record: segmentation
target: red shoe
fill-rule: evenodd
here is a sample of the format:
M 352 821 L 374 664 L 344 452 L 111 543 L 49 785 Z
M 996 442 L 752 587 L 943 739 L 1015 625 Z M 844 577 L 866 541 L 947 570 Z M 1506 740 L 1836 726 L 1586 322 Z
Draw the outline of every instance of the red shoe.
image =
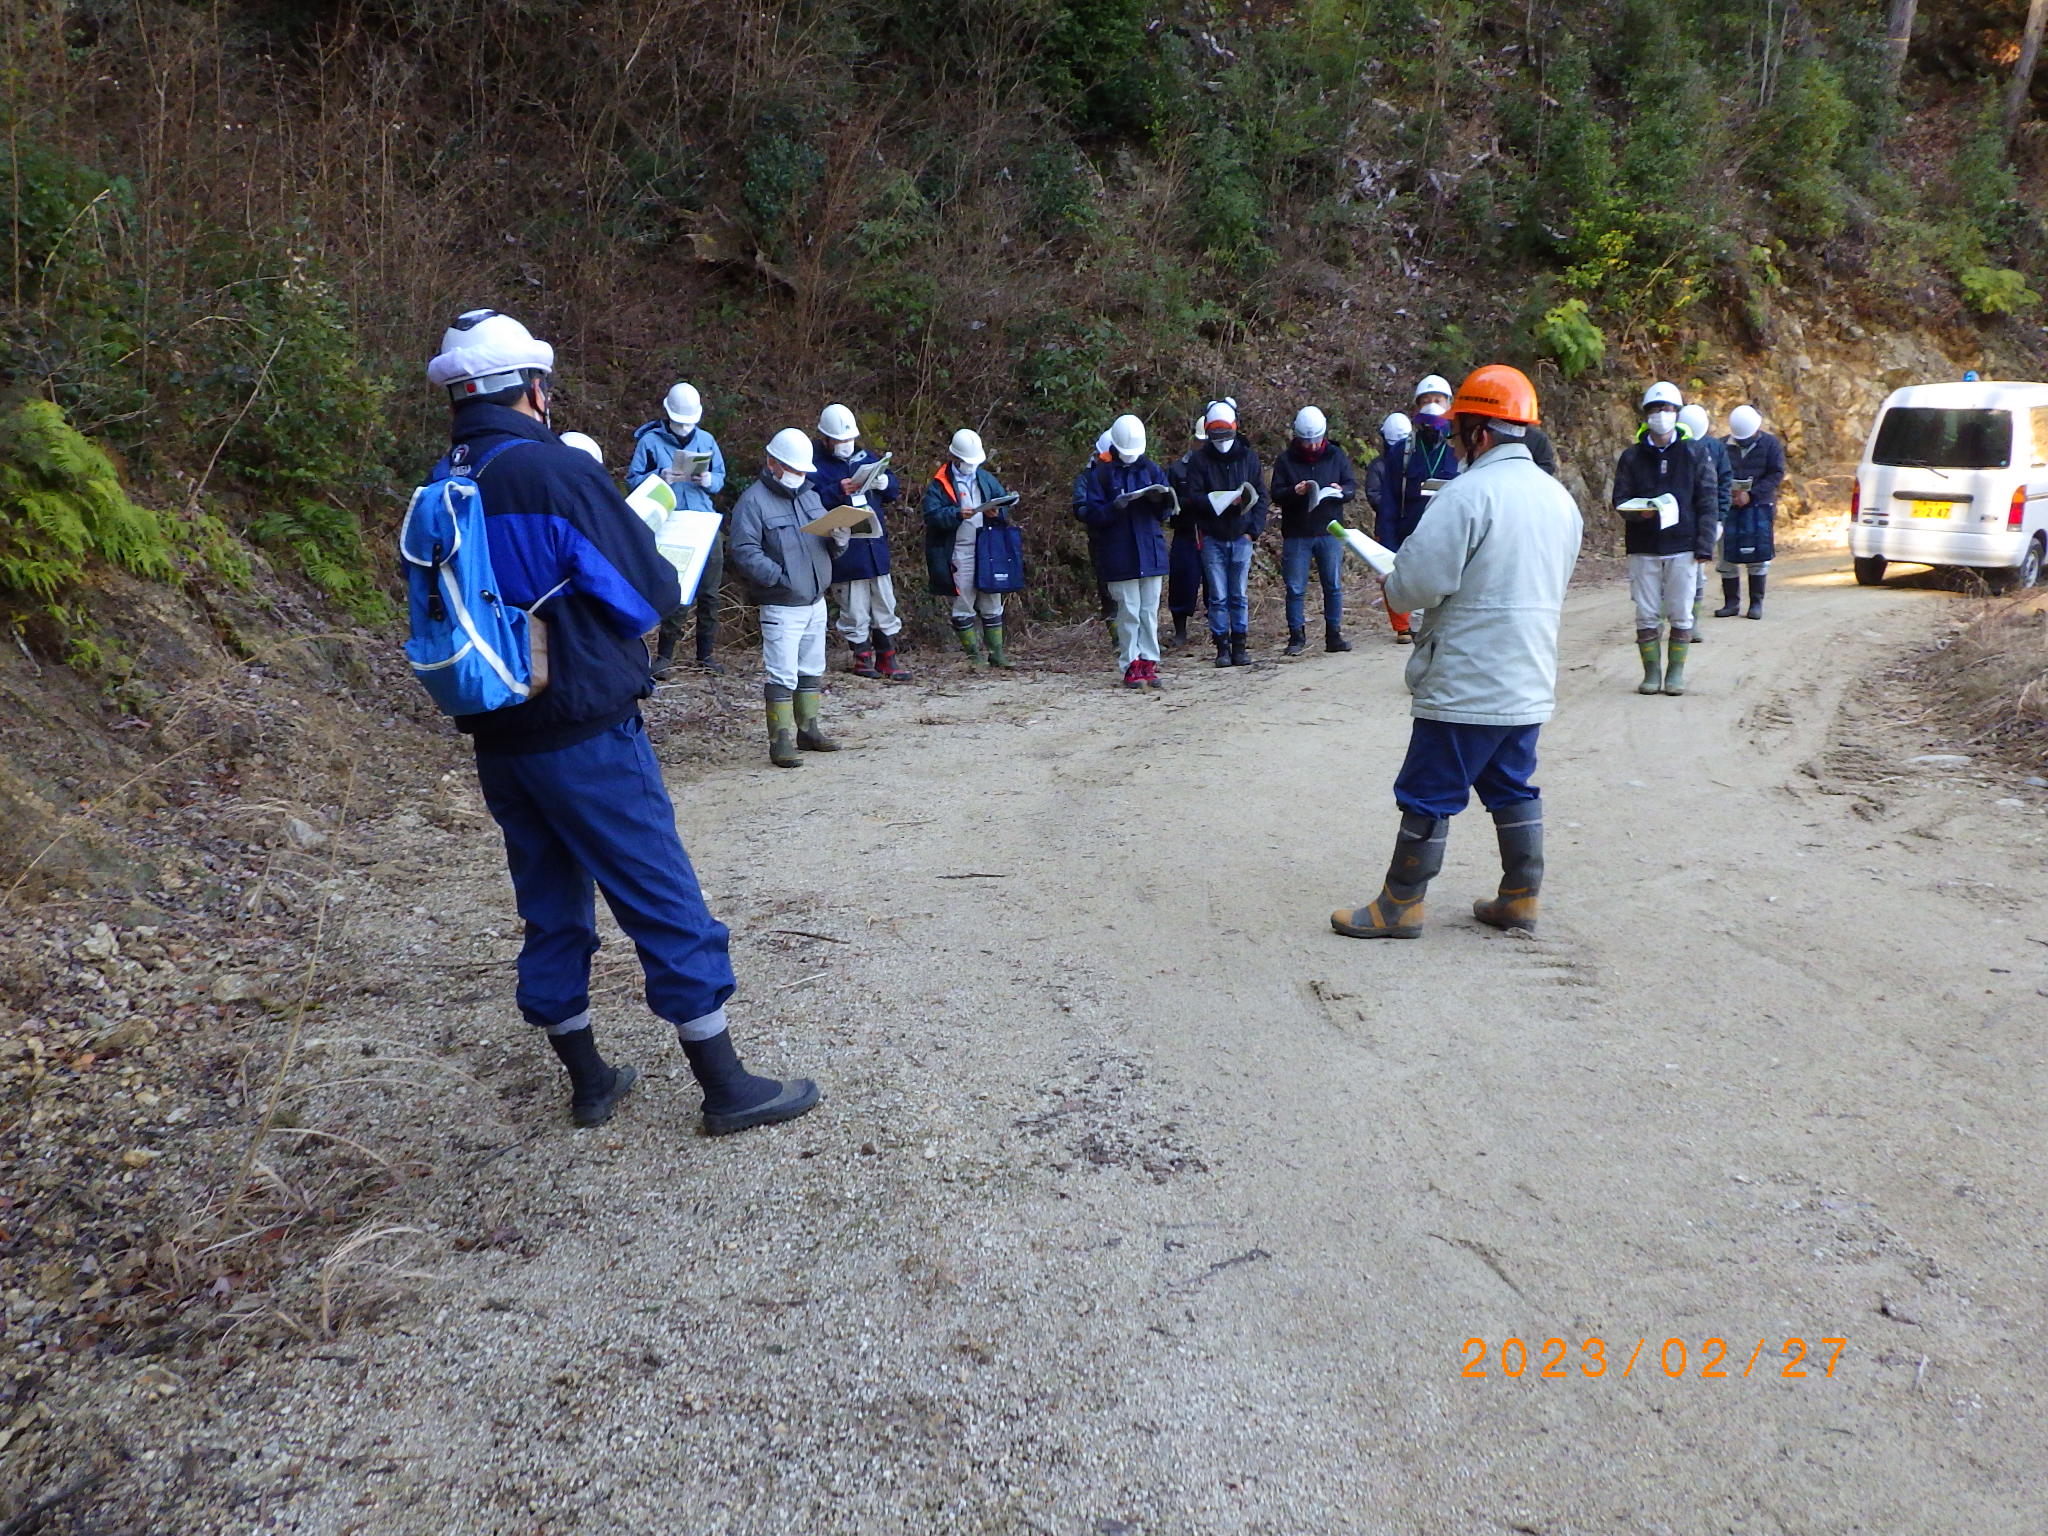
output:
M 1151 690 L 1157 691 L 1163 689 L 1163 683 L 1160 675 L 1158 662 L 1153 660 L 1146 660 L 1141 663 L 1145 667 L 1144 686 Z
M 1132 661 L 1126 668 L 1123 675 L 1122 684 L 1126 689 L 1141 689 L 1144 685 L 1144 663 L 1142 659 Z

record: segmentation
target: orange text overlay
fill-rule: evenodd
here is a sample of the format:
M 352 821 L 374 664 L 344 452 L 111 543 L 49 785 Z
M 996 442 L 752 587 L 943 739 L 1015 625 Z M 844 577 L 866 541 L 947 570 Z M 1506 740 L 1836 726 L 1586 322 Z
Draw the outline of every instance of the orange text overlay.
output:
M 1535 1341 L 1509 1336 L 1496 1341 L 1474 1336 L 1464 1341 L 1462 1377 L 1557 1378 L 1660 1374 L 1673 1379 L 1723 1379 L 1773 1376 L 1788 1379 L 1832 1377 L 1848 1341 L 1842 1337 L 1765 1339 L 1730 1341 L 1713 1335 L 1697 1341 L 1676 1337 L 1610 1341 L 1599 1336 L 1572 1341 L 1559 1336 Z

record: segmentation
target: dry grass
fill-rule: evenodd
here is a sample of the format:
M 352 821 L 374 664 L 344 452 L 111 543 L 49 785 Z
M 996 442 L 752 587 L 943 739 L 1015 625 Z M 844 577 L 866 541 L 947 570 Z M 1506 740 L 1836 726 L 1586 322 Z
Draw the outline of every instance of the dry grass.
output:
M 2039 773 L 2048 758 L 2048 589 L 1987 601 L 1922 659 L 1918 670 L 1931 704 L 1930 716 L 1957 740 L 2014 766 Z

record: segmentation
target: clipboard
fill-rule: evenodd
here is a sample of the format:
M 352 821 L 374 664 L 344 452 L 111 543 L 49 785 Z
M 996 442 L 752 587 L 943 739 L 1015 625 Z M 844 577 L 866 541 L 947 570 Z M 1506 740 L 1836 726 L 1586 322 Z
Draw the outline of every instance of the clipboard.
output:
M 864 523 L 872 525 L 874 535 L 879 535 L 880 528 L 872 509 L 865 506 L 842 505 L 803 525 L 800 530 L 807 534 L 826 536 L 842 530 L 852 530 Z

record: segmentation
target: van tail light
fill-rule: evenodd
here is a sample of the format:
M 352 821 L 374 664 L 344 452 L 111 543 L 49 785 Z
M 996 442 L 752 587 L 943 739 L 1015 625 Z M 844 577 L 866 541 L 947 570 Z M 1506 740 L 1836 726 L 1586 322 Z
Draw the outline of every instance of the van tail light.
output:
M 2014 490 L 2009 507 L 2007 525 L 2009 530 L 2017 531 L 2023 528 L 2027 492 L 2023 485 Z
M 1857 523 L 1860 519 L 1860 482 L 1854 482 L 1852 488 L 1851 503 L 1849 517 L 1851 523 Z

